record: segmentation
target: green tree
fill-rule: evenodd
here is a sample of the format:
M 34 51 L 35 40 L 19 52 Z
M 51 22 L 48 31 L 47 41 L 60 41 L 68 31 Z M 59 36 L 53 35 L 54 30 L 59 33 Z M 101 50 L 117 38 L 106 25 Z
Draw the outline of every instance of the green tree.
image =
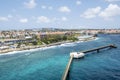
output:
M 20 41 L 17 46 L 17 48 L 20 48 L 21 44 Z

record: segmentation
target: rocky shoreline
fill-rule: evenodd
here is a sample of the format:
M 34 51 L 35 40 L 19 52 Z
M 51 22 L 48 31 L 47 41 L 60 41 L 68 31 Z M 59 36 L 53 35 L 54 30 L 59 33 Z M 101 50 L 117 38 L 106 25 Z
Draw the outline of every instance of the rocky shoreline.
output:
M 61 41 L 63 42 L 52 43 L 47 45 L 43 45 L 31 46 L 26 46 L 22 48 L 16 48 L 12 49 L 0 50 L 0 54 L 5 54 L 9 52 L 20 51 L 29 50 L 38 48 L 42 48 L 47 47 L 59 45 L 67 43 L 72 43 L 74 41 Z M 81 42 L 79 41 L 84 42 L 94 40 L 96 39 L 96 37 L 92 37 L 88 39 L 86 39 L 83 41 L 84 40 L 80 41 L 82 40 L 76 41 L 74 42 Z

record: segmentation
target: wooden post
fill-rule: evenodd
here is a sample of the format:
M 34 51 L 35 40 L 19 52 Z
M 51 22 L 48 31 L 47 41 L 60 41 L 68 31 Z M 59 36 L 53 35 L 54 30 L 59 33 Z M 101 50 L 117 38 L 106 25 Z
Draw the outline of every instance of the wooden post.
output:
M 65 70 L 65 71 L 62 77 L 62 80 L 66 80 L 67 77 L 69 72 L 70 66 L 72 62 L 73 58 L 74 55 L 70 56 L 70 58 Z
M 99 53 L 99 49 L 97 49 L 97 53 Z

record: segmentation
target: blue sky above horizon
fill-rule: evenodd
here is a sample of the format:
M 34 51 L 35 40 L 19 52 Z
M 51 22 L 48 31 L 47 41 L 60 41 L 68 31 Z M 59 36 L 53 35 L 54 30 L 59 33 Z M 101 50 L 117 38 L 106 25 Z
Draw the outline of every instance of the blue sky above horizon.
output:
M 43 28 L 68 28 L 66 29 L 73 28 L 79 29 L 82 28 L 99 28 L 97 29 L 104 28 L 120 28 L 120 0 L 12 0 L 0 0 L 0 30 L 19 29 L 24 29 Z

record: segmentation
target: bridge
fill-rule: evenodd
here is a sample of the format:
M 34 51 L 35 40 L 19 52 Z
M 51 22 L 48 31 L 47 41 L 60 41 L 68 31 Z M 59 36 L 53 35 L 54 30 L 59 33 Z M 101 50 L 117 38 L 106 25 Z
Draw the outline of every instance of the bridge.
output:
M 74 57 L 74 55 L 70 55 L 70 58 L 67 65 L 62 77 L 62 80 L 66 80 L 70 70 L 70 67 L 72 63 L 72 61 Z M 86 53 L 95 51 L 99 52 L 101 50 L 99 49 L 112 48 L 117 48 L 114 44 L 110 44 L 110 45 L 103 46 L 96 48 L 88 50 L 82 51 L 79 53 Z

